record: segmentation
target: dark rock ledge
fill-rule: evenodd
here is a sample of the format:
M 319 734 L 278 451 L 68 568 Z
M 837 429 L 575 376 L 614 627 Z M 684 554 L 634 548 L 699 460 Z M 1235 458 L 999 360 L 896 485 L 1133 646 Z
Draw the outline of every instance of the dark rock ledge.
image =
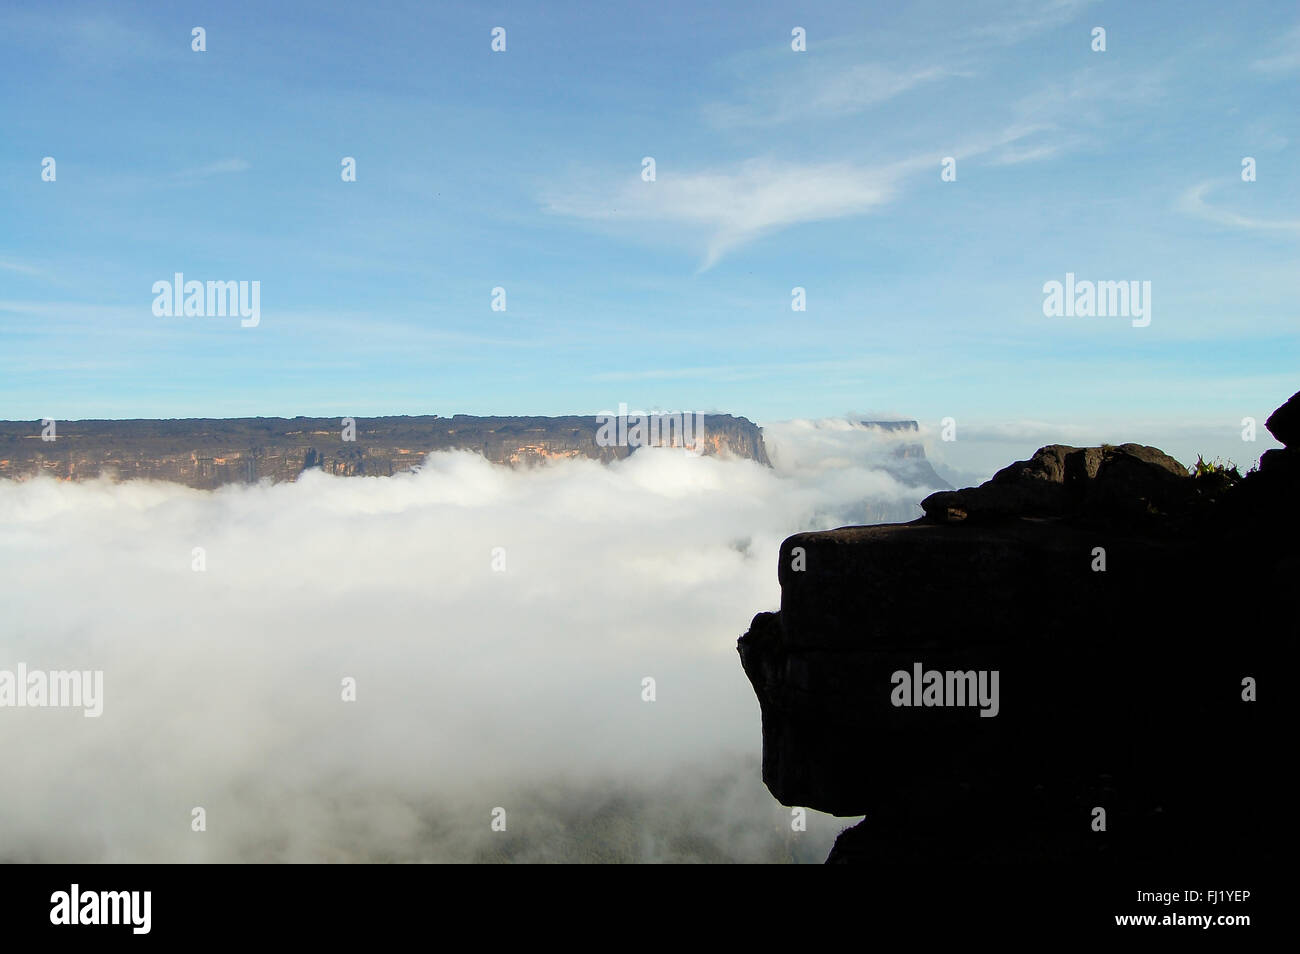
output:
M 1211 470 L 1195 475 L 1158 449 L 1132 444 L 1083 448 L 1051 444 L 977 488 L 935 493 L 923 501 L 924 517 L 910 523 L 795 534 L 780 548 L 781 611 L 758 614 L 737 646 L 762 708 L 763 780 L 781 803 L 866 818 L 841 834 L 828 860 L 903 863 L 1139 861 L 1255 862 L 1276 849 L 1268 810 L 1285 755 L 1262 738 L 1277 704 L 1289 693 L 1287 659 L 1297 630 L 1293 590 L 1300 568 L 1300 447 L 1300 397 L 1297 393 L 1265 424 L 1286 448 L 1267 451 L 1250 475 Z M 974 706 L 894 706 L 892 673 L 923 670 L 999 672 L 999 712 L 984 718 Z M 1243 679 L 1256 679 L 1259 702 L 1243 701 Z M 1105 809 L 1106 831 L 1093 830 L 1097 807 Z M 1106 570 L 1094 570 L 1103 548 Z

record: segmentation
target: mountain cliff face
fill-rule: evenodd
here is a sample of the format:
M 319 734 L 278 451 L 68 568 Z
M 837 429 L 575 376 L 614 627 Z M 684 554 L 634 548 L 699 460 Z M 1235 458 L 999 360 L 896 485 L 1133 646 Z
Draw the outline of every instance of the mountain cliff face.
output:
M 951 487 L 933 468 L 926 456 L 923 444 L 918 441 L 894 440 L 892 451 L 893 460 L 882 468 L 906 486 L 930 488 L 947 488 Z M 914 420 L 892 420 L 888 421 L 861 421 L 862 426 L 892 438 L 912 433 L 919 433 L 919 423 Z
M 1275 756 L 1263 740 L 1270 698 L 1283 692 L 1279 655 L 1296 634 L 1295 613 L 1284 598 L 1300 569 L 1300 516 L 1292 502 L 1300 484 L 1300 393 L 1266 423 L 1286 448 L 1267 452 L 1251 475 L 1211 472 L 1194 476 L 1163 452 L 1143 446 L 1046 447 L 977 488 L 931 494 L 916 522 L 794 535 L 779 548 L 780 612 L 757 614 L 737 648 L 762 710 L 763 780 L 781 803 L 867 818 L 841 835 L 829 860 L 877 863 L 1120 861 L 1255 863 L 1273 850 L 1265 809 L 1276 784 Z M 1277 620 L 1267 622 L 1261 605 L 1277 606 Z
M 412 470 L 432 451 L 460 449 L 477 452 L 496 463 L 519 466 L 557 458 L 582 457 L 609 462 L 632 453 L 628 446 L 602 446 L 597 440 L 599 427 L 593 417 L 482 417 L 397 416 L 356 419 L 354 440 L 346 441 L 339 418 L 251 418 L 57 422 L 54 441 L 43 440 L 41 422 L 0 422 L 0 476 L 23 479 L 44 473 L 63 479 L 87 479 L 110 473 L 121 479 L 156 479 L 208 490 L 224 484 L 295 480 L 305 469 L 316 468 L 341 476 L 387 476 Z M 705 415 L 702 454 L 741 457 L 769 465 L 761 429 L 746 419 L 725 415 Z

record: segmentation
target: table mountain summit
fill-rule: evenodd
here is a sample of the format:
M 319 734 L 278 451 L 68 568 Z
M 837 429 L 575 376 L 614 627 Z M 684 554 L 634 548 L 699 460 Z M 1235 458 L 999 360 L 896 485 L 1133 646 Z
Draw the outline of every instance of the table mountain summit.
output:
M 601 424 L 596 416 L 389 416 L 349 419 L 308 417 L 280 418 L 55 421 L 52 436 L 41 422 L 0 422 L 0 477 L 24 479 L 42 474 L 73 480 L 92 479 L 106 473 L 121 479 L 152 479 L 179 483 L 202 490 L 227 484 L 293 480 L 312 467 L 339 476 L 389 476 L 416 469 L 431 451 L 470 450 L 496 463 L 517 466 L 553 459 L 582 457 L 607 462 L 626 457 L 636 449 L 625 444 L 610 446 L 598 439 Z M 744 418 L 718 414 L 704 415 L 699 449 L 705 456 L 745 458 L 770 466 L 760 427 Z M 353 421 L 352 440 L 346 440 L 347 421 Z

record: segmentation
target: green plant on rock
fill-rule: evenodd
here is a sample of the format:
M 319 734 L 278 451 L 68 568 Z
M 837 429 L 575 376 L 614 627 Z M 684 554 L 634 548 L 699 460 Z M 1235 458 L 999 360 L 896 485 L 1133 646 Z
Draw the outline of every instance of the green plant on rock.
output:
M 1213 495 L 1228 489 L 1243 479 L 1235 463 L 1217 458 L 1210 462 L 1206 462 L 1202 455 L 1198 455 L 1196 464 L 1188 470 L 1196 482 L 1198 490 Z

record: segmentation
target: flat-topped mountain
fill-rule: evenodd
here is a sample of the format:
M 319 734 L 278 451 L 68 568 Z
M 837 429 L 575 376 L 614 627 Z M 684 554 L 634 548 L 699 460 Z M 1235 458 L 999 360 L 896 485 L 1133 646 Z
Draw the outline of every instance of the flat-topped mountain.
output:
M 880 429 L 885 431 L 905 433 L 910 432 L 919 433 L 919 423 L 915 420 L 903 420 L 865 420 L 860 422 L 864 427 Z
M 926 456 L 923 444 L 918 441 L 897 441 L 892 454 L 897 462 L 886 465 L 884 469 L 906 486 L 951 489 L 950 485 L 935 471 Z M 878 431 L 890 437 L 911 433 L 919 433 L 919 423 L 915 420 L 865 420 L 860 422 L 862 426 L 874 431 Z
M 52 437 L 40 421 L 0 422 L 0 477 L 24 479 L 44 473 L 63 479 L 91 479 L 106 473 L 121 479 L 156 479 L 208 490 L 224 484 L 295 480 L 306 469 L 318 468 L 335 475 L 388 476 L 415 469 L 431 451 L 468 449 L 500 464 L 524 465 L 549 459 L 583 457 L 607 462 L 628 456 L 636 449 L 613 428 L 601 434 L 601 421 L 592 416 L 536 417 L 431 416 L 356 417 L 350 432 L 345 418 L 272 418 L 56 421 Z M 702 454 L 745 458 L 769 465 L 760 427 L 745 419 L 728 415 L 704 415 L 699 444 Z M 677 436 L 658 436 L 651 444 L 673 444 Z M 697 434 L 689 433 L 691 447 Z

